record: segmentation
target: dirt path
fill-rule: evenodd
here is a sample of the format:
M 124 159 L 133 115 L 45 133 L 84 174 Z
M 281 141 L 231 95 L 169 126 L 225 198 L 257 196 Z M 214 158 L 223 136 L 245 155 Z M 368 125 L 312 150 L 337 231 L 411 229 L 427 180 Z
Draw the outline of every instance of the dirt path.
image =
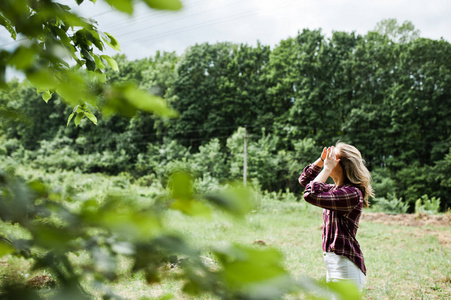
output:
M 422 227 L 426 225 L 439 226 L 451 226 L 451 214 L 436 215 L 416 214 L 397 214 L 375 213 L 363 213 L 361 220 L 374 222 L 381 223 L 387 225 L 417 226 Z
M 410 214 L 396 214 L 374 213 L 364 213 L 361 218 L 361 220 L 385 224 L 386 225 L 394 225 L 422 227 L 429 225 L 430 226 L 447 226 L 451 227 L 451 215 L 448 213 L 441 215 Z M 420 237 L 428 235 L 436 235 L 440 243 L 451 248 L 451 232 L 428 227 L 426 228 L 420 228 L 411 234 Z

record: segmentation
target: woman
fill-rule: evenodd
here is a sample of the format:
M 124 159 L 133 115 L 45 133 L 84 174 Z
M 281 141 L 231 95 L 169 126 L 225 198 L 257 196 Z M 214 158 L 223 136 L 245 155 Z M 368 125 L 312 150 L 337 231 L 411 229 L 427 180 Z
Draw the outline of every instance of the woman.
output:
M 359 151 L 353 146 L 338 141 L 335 147 L 324 148 L 320 157 L 312 164 L 306 167 L 299 179 L 300 184 L 305 187 L 304 198 L 308 203 L 324 208 L 323 213 L 323 222 L 322 244 L 327 273 L 327 281 L 337 281 L 345 279 L 354 282 L 361 292 L 365 281 L 366 271 L 363 255 L 356 237 L 357 229 L 363 206 L 368 207 L 368 197 L 374 195 L 370 182 L 371 177 Z M 330 175 L 335 184 L 325 184 Z

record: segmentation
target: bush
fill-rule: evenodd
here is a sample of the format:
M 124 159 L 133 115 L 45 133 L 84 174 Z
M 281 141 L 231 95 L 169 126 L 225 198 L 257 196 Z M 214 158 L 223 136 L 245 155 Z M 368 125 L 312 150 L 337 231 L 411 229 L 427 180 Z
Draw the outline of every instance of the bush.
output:
M 436 198 L 436 197 L 429 198 L 428 195 L 423 195 L 422 197 L 418 199 L 415 203 L 415 213 L 438 214 L 437 213 L 439 212 L 440 208 L 440 198 Z
M 394 194 L 396 191 L 396 183 L 390 176 L 388 169 L 384 168 L 376 168 L 371 171 L 372 178 L 372 186 L 375 191 L 375 194 L 380 198 L 388 198 L 390 194 Z
M 221 187 L 218 179 L 214 177 L 213 177 L 208 173 L 204 173 L 201 178 L 196 178 L 194 181 L 194 188 L 197 194 L 205 194 L 214 193 L 220 191 Z
M 258 180 L 264 190 L 275 190 L 277 185 L 277 191 L 280 187 L 275 171 L 278 169 L 276 147 L 278 141 L 279 140 L 271 135 L 266 135 L 255 142 L 250 139 L 248 141 L 247 154 L 247 177 L 249 180 L 254 179 Z M 243 166 L 244 144 L 243 140 L 244 134 L 244 128 L 240 127 L 231 137 L 227 139 L 227 147 L 230 152 L 229 162 L 231 178 L 234 179 L 239 179 L 243 178 Z
M 401 197 L 399 198 L 396 197 L 396 194 L 390 194 L 389 193 L 388 198 L 375 198 L 375 204 L 373 204 L 371 208 L 373 211 L 391 213 L 407 213 L 409 207 L 408 203 L 403 202 L 403 200 Z

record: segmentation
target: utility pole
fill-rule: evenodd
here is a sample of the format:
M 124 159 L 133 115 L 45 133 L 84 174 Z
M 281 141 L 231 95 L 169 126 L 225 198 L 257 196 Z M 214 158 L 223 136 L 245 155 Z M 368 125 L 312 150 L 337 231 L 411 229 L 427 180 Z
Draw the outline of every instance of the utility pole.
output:
M 244 130 L 244 155 L 243 172 L 243 185 L 246 186 L 247 180 L 247 129 L 245 125 Z

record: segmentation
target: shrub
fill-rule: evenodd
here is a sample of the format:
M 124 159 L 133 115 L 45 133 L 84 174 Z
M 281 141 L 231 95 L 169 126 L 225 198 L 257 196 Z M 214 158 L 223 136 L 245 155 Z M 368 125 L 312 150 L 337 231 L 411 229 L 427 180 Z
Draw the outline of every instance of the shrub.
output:
M 428 195 L 423 195 L 422 197 L 418 199 L 415 203 L 415 213 L 438 214 L 440 207 L 440 198 L 436 198 L 436 197 L 429 198 Z
M 407 212 L 409 207 L 408 203 L 405 203 L 401 197 L 399 198 L 396 197 L 396 194 L 390 194 L 389 193 L 388 198 L 375 198 L 375 204 L 373 204 L 371 208 L 374 211 L 390 213 L 405 213 Z
M 396 191 L 396 183 L 390 176 L 388 169 L 384 168 L 376 168 L 371 171 L 372 178 L 372 186 L 375 191 L 375 194 L 380 198 L 388 198 L 390 194 L 394 194 Z
M 218 192 L 221 189 L 219 181 L 217 178 L 213 177 L 208 173 L 204 173 L 201 177 L 195 179 L 194 182 L 194 188 L 197 194 L 205 194 Z

